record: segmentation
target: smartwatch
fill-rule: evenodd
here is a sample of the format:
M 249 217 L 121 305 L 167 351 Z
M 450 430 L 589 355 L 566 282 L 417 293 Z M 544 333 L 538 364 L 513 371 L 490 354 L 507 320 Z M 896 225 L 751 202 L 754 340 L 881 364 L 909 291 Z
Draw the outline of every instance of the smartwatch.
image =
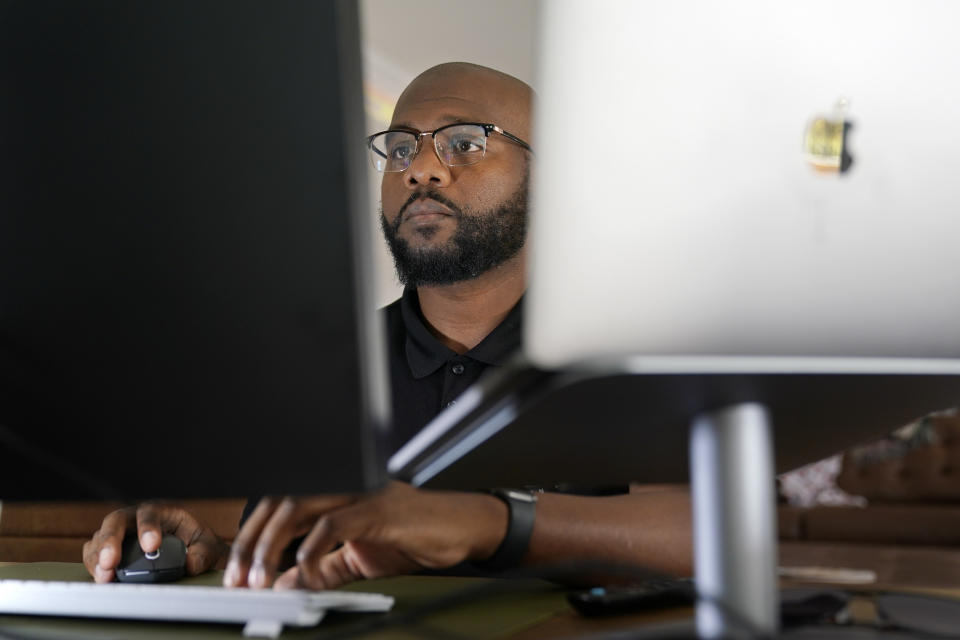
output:
M 527 491 L 515 489 L 502 488 L 492 490 L 490 493 L 504 502 L 508 507 L 509 514 L 506 535 L 492 556 L 485 560 L 473 564 L 479 568 L 488 571 L 501 571 L 513 568 L 519 565 L 528 548 L 534 525 L 537 494 Z

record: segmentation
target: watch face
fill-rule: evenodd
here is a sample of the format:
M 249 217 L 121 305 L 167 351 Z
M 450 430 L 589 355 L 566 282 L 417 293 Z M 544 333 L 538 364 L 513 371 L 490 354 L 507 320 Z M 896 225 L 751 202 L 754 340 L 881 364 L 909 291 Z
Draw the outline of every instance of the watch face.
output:
M 530 492 L 508 489 L 502 491 L 502 496 L 512 500 L 517 500 L 525 502 L 536 502 L 537 498 L 536 495 Z

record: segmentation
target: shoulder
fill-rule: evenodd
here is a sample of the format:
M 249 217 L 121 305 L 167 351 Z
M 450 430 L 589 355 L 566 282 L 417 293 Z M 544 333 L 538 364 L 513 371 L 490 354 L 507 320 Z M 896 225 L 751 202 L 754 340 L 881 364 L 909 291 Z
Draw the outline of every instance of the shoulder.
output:
M 400 313 L 401 307 L 402 298 L 398 298 L 391 303 L 383 307 L 381 307 L 379 311 L 387 316 L 395 315 Z
M 407 328 L 402 309 L 402 298 L 397 300 L 382 308 L 379 311 L 383 319 L 383 323 L 389 343 L 394 347 L 404 343 L 407 335 Z
M 389 330 L 404 326 L 401 305 L 402 299 L 398 298 L 397 300 L 381 308 L 379 312 L 383 317 Z

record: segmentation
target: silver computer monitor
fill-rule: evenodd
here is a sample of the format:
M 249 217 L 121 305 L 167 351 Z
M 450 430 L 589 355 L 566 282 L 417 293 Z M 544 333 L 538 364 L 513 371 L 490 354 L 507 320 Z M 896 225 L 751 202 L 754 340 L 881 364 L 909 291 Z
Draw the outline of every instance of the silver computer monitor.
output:
M 752 0 L 737 2 L 542 2 L 532 229 L 532 278 L 527 303 L 525 351 L 536 364 L 553 367 L 599 356 L 644 355 L 647 370 L 812 370 L 939 371 L 960 356 L 960 256 L 958 252 L 960 188 L 960 124 L 955 113 L 960 100 L 960 41 L 955 36 L 960 6 L 947 2 L 828 2 L 772 3 Z M 694 362 L 661 356 L 698 357 Z

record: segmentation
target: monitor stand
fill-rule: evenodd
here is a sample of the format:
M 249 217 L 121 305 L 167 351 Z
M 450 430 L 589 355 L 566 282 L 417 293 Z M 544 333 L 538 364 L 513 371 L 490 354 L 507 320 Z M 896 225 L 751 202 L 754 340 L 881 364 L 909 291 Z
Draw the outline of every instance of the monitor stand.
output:
M 779 597 L 778 592 L 775 478 L 770 414 L 762 404 L 744 403 L 699 415 L 693 419 L 690 435 L 690 468 L 693 514 L 695 574 L 697 594 L 696 625 L 699 638 L 775 637 L 779 630 Z

